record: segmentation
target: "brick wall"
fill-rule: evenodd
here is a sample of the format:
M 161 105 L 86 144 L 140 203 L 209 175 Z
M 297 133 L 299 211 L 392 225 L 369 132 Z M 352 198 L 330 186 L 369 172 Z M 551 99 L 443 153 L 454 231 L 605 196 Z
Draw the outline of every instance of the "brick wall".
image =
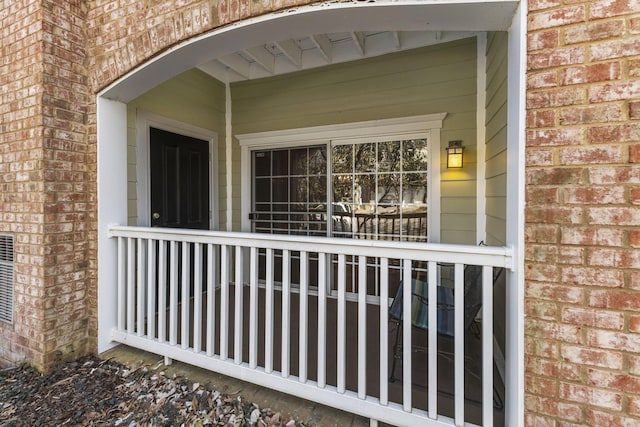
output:
M 42 337 L 43 318 L 42 313 L 43 279 L 43 253 L 40 245 L 43 238 L 42 210 L 43 194 L 42 144 L 43 140 L 42 114 L 40 107 L 43 90 L 42 72 L 44 55 L 41 34 L 42 12 L 39 1 L 24 0 L 20 1 L 2 0 L 0 6 L 0 232 L 13 235 L 15 240 L 15 303 L 14 326 L 0 321 L 0 359 L 14 361 L 25 359 L 41 362 L 44 348 Z
M 639 242 L 640 208 L 638 186 L 640 182 L 640 126 L 638 108 L 640 100 L 640 3 L 634 0 L 581 2 L 553 0 L 533 0 L 529 2 L 527 99 L 526 322 L 526 420 L 529 425 L 640 425 L 640 325 L 637 313 L 640 308 L 640 247 Z

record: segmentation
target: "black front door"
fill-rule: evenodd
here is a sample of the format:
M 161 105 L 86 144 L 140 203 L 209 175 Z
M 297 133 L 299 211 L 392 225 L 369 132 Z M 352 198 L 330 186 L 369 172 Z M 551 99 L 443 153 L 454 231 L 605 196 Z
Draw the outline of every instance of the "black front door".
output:
M 209 229 L 209 145 L 208 141 L 198 139 L 150 127 L 151 226 L 164 227 L 199 229 Z

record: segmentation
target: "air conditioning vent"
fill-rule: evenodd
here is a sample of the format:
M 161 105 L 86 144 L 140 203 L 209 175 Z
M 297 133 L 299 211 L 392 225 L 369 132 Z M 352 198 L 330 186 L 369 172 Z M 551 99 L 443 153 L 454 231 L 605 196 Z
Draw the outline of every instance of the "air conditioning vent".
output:
M 0 320 L 6 322 L 13 323 L 13 311 L 14 289 L 14 243 L 13 236 L 4 235 L 0 235 Z

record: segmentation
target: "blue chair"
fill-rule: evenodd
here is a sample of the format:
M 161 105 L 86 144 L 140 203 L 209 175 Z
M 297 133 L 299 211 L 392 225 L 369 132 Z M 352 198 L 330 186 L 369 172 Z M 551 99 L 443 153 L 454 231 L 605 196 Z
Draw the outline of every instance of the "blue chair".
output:
M 464 270 L 464 329 L 465 333 L 475 325 L 475 319 L 482 305 L 482 291 L 481 287 L 482 267 L 474 265 L 467 265 Z M 453 288 L 444 286 L 437 286 L 437 331 L 439 335 L 452 338 L 455 334 L 454 327 L 454 317 L 455 309 Z M 428 320 L 428 283 L 421 280 L 411 279 L 412 302 L 411 317 L 413 327 L 426 331 L 429 327 Z M 403 287 L 401 282 L 389 310 L 390 320 L 396 324 L 395 336 L 393 350 L 393 360 L 391 369 L 390 382 L 395 382 L 395 371 L 397 360 L 402 359 L 402 347 L 399 343 L 400 332 L 402 327 L 403 307 Z M 494 385 L 494 406 L 500 410 L 503 406 L 502 400 Z M 504 270 L 503 268 L 494 269 L 493 280 L 494 286 Z M 448 360 L 452 360 L 453 354 L 449 352 L 438 350 L 438 355 L 444 357 Z M 423 347 L 413 346 L 417 350 L 428 350 Z M 481 377 L 474 372 L 469 373 L 477 378 Z M 476 324 L 476 331 L 475 335 L 479 337 L 479 331 Z

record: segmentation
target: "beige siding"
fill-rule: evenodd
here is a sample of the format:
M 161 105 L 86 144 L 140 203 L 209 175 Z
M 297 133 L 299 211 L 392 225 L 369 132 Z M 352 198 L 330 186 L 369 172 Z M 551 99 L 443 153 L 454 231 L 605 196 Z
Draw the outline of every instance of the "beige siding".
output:
M 476 186 L 476 39 L 473 38 L 364 60 L 264 79 L 232 84 L 234 134 L 239 134 L 343 123 L 444 112 L 448 113 L 441 135 L 442 175 L 442 242 L 475 244 Z M 465 147 L 465 168 L 461 171 L 451 172 L 445 170 L 444 148 L 449 140 L 463 139 Z M 240 154 L 236 143 L 234 153 L 234 229 L 240 229 Z
M 487 54 L 486 123 L 486 185 L 487 243 L 491 245 L 504 245 L 506 241 L 506 179 L 507 155 L 507 33 L 503 32 L 488 33 Z
M 226 222 L 226 188 L 225 147 L 225 92 L 224 85 L 201 71 L 194 69 L 181 74 L 156 87 L 132 101 L 128 105 L 128 193 L 129 203 L 128 208 L 129 224 L 137 224 L 136 193 L 136 111 L 140 110 L 202 128 L 217 132 L 218 136 L 218 177 L 215 181 L 217 185 L 213 197 L 217 197 L 218 203 L 218 216 L 220 225 L 223 229 Z

